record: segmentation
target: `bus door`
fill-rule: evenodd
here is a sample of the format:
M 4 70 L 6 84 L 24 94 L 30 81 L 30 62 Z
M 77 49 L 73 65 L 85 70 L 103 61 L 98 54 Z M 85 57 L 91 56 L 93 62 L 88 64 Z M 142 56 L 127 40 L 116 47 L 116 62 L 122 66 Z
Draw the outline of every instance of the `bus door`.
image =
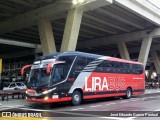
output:
M 53 66 L 51 73 L 51 82 L 52 86 L 55 86 L 56 87 L 56 91 L 62 98 L 65 95 L 67 95 L 70 88 L 71 84 L 72 83 L 68 82 L 69 77 L 68 77 L 74 63 L 75 57 L 76 56 L 61 56 L 63 57 L 59 57 L 58 60 L 59 61 L 64 61 L 64 63 L 56 64 Z

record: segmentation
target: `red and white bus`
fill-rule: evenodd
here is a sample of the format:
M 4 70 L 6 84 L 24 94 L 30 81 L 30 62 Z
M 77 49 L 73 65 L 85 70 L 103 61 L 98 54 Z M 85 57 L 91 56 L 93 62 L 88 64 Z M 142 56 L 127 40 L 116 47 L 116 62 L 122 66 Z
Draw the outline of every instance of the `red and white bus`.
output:
M 22 75 L 24 71 L 24 68 L 31 67 L 29 78 L 27 82 L 26 97 L 27 102 L 42 102 L 47 103 L 58 102 L 71 101 L 73 105 L 78 105 L 84 100 L 88 99 L 108 97 L 121 96 L 128 99 L 133 95 L 143 94 L 145 90 L 145 80 L 144 69 L 142 63 L 131 61 L 105 56 L 99 55 L 80 52 L 60 52 L 51 54 L 44 56 L 38 57 L 32 65 L 25 66 L 22 70 Z

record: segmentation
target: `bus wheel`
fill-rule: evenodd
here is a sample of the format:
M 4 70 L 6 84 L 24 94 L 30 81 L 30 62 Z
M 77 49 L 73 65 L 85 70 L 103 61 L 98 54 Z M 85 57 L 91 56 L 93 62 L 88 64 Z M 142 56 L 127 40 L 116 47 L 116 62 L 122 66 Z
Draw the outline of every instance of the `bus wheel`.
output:
M 126 93 L 126 95 L 122 98 L 129 99 L 130 99 L 132 94 L 132 92 L 131 88 L 127 88 Z
M 77 91 L 77 90 L 73 92 L 72 97 L 72 102 L 71 100 L 72 104 L 73 105 L 75 106 L 80 104 L 82 99 L 82 95 L 81 95 L 80 91 Z

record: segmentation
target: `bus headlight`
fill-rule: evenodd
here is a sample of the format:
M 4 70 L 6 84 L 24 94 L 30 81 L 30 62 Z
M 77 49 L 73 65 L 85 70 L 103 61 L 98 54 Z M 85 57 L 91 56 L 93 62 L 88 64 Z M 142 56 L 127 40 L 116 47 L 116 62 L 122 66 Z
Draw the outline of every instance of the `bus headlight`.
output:
M 48 94 L 50 92 L 55 90 L 56 88 L 57 87 L 53 88 L 52 89 L 43 91 L 42 94 Z
M 49 91 L 47 90 L 41 93 L 45 94 L 49 93 Z
M 157 82 L 156 84 L 158 85 L 160 83 Z
M 44 100 L 48 100 L 48 99 L 47 95 L 44 99 Z

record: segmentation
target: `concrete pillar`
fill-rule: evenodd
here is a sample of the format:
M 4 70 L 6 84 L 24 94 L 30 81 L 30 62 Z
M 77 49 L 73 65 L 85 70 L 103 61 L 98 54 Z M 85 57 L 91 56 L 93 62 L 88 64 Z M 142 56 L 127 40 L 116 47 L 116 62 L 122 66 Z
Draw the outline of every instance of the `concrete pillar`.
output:
M 148 82 L 150 82 L 152 73 L 153 73 L 154 67 L 153 63 L 152 65 L 151 63 L 150 68 L 148 74 L 148 79 L 147 77 Z
M 35 54 L 35 59 L 39 57 L 39 55 L 37 54 Z
M 65 28 L 63 38 L 61 46 L 61 50 L 60 50 L 61 52 L 68 51 L 75 51 L 76 49 L 77 42 L 79 33 L 80 26 L 83 12 L 83 9 L 81 8 L 74 8 L 76 9 L 72 9 L 68 11 L 68 12 Z
M 130 60 L 130 58 L 128 50 L 126 45 L 124 41 L 122 40 L 118 40 L 117 43 L 120 54 L 121 58 L 123 59 Z
M 141 47 L 139 56 L 138 61 L 143 63 L 145 69 L 147 61 L 149 53 L 150 47 L 151 47 L 152 39 L 151 37 L 148 37 L 143 39 Z
M 155 68 L 157 72 L 157 74 L 160 74 L 160 63 L 156 50 L 151 50 L 150 53 L 154 63 Z
M 42 51 L 44 55 L 50 53 L 56 52 L 55 42 L 54 40 L 52 28 L 50 19 L 47 18 L 43 18 L 39 20 L 38 23 L 38 27 L 40 38 L 41 43 L 42 47 Z

